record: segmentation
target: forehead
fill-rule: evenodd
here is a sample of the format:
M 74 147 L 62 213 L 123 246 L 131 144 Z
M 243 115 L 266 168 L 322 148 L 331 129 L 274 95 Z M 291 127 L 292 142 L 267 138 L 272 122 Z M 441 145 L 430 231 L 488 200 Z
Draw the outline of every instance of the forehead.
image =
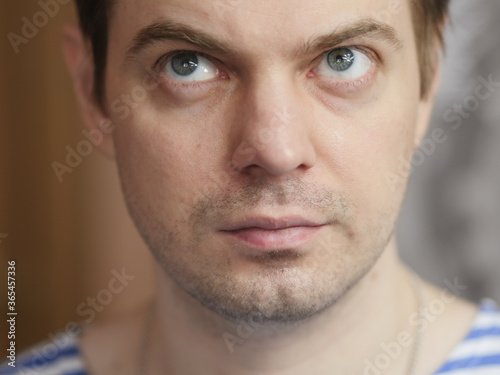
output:
M 408 0 L 236 0 L 116 0 L 110 24 L 110 42 L 120 44 L 130 42 L 140 30 L 156 22 L 167 20 L 187 25 L 215 36 L 222 42 L 250 52 L 262 49 L 277 51 L 293 48 L 296 44 L 318 35 L 331 32 L 336 28 L 350 24 L 362 19 L 372 19 L 392 26 L 397 32 L 399 37 L 404 40 L 412 29 Z

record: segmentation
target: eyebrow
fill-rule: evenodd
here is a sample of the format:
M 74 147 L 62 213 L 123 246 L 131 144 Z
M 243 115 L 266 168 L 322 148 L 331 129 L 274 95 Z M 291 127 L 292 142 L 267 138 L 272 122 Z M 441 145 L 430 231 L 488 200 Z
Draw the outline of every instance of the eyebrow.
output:
M 299 56 L 302 55 L 306 55 L 340 45 L 345 42 L 356 38 L 367 37 L 378 40 L 384 41 L 390 45 L 394 46 L 396 50 L 402 49 L 403 43 L 398 37 L 396 30 L 392 26 L 375 20 L 370 18 L 366 18 L 354 23 L 340 26 L 330 34 L 323 35 L 310 39 L 301 46 L 295 54 Z
M 145 49 L 156 42 L 168 40 L 178 41 L 190 43 L 203 49 L 226 54 L 235 53 L 232 48 L 206 33 L 202 31 L 196 30 L 184 24 L 168 21 L 161 21 L 152 24 L 140 30 L 134 38 L 126 54 L 128 60 L 139 54 Z
M 126 55 L 128 60 L 139 54 L 148 47 L 157 42 L 168 40 L 185 42 L 197 46 L 202 49 L 226 55 L 239 55 L 240 53 L 225 43 L 210 35 L 204 32 L 183 24 L 170 21 L 164 20 L 152 24 L 140 30 L 136 35 L 127 51 Z M 403 43 L 398 37 L 395 29 L 389 25 L 370 18 L 366 18 L 357 21 L 353 23 L 340 25 L 335 30 L 330 33 L 312 38 L 304 42 L 297 50 L 293 52 L 294 56 L 306 55 L 332 48 L 354 38 L 364 37 L 368 37 L 384 41 L 398 49 L 402 48 Z

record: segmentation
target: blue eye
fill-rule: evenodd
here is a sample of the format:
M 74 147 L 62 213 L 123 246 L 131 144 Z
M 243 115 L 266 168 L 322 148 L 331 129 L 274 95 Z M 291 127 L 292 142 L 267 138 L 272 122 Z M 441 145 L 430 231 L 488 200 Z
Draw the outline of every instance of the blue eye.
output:
M 363 77 L 370 69 L 372 65 L 372 60 L 365 54 L 353 49 L 342 47 L 344 48 L 338 48 L 331 51 L 325 56 L 317 69 L 318 75 L 329 77 L 341 80 L 354 80 Z
M 328 64 L 333 70 L 341 72 L 341 71 L 345 71 L 352 67 L 355 61 L 355 57 L 353 51 L 349 49 L 345 48 L 340 48 L 330 52 L 327 56 L 327 60 Z
M 172 57 L 167 63 L 164 69 L 164 73 L 176 80 L 188 82 L 209 80 L 217 77 L 218 71 L 217 67 L 205 57 L 193 52 L 180 52 Z

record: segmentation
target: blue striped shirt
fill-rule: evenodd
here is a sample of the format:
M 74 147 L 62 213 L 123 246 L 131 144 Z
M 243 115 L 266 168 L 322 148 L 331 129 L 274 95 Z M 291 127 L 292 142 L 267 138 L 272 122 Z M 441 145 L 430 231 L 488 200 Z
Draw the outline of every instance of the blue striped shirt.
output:
M 481 303 L 480 310 L 473 323 L 470 331 L 461 343 L 453 350 L 445 364 L 434 375 L 500 375 L 500 311 L 497 305 L 491 300 L 485 300 Z
M 492 300 L 484 300 L 468 334 L 460 344 L 453 350 L 445 363 L 434 375 L 500 375 L 500 309 Z M 77 336 L 59 334 L 57 342 L 49 341 L 38 345 L 26 351 L 16 359 L 16 368 L 9 366 L 7 361 L 0 368 L 0 375 L 89 375 L 80 351 Z
M 48 340 L 34 347 L 23 352 L 16 358 L 15 367 L 9 365 L 9 359 L 0 366 L 0 375 L 88 375 L 86 368 L 79 346 L 78 336 L 76 334 L 60 333 L 54 337 L 53 340 Z

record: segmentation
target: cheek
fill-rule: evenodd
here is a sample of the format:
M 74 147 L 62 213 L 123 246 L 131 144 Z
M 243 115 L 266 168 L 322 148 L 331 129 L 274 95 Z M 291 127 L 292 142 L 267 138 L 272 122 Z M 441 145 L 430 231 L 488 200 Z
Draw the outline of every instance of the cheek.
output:
M 416 118 L 416 106 L 405 104 L 404 100 L 399 102 L 383 100 L 367 109 L 349 115 L 349 118 L 342 119 L 343 126 L 334 126 L 335 130 L 327 130 L 319 137 L 324 140 L 328 140 L 328 144 L 323 142 L 321 159 L 327 164 L 328 168 L 355 203 L 357 207 L 358 214 L 362 216 L 376 216 L 386 212 L 393 212 L 398 208 L 403 195 L 406 184 L 406 176 L 400 173 L 401 162 L 412 152 Z M 391 179 L 395 174 L 399 178 L 397 186 L 393 186 Z M 388 102 L 396 106 L 381 104 Z
M 156 111 L 152 106 L 144 105 L 134 111 L 133 116 L 118 124 L 114 136 L 118 160 L 122 174 L 126 173 L 127 177 L 124 182 L 129 185 L 127 189 L 133 193 L 136 199 L 140 199 L 142 204 L 154 207 L 156 212 L 162 212 L 163 220 L 186 219 L 186 213 L 207 190 L 210 173 L 214 168 L 218 148 L 215 142 L 206 143 L 207 139 L 219 139 L 218 131 L 207 118 L 192 116 L 185 113 L 178 115 L 172 111 L 167 114 Z

